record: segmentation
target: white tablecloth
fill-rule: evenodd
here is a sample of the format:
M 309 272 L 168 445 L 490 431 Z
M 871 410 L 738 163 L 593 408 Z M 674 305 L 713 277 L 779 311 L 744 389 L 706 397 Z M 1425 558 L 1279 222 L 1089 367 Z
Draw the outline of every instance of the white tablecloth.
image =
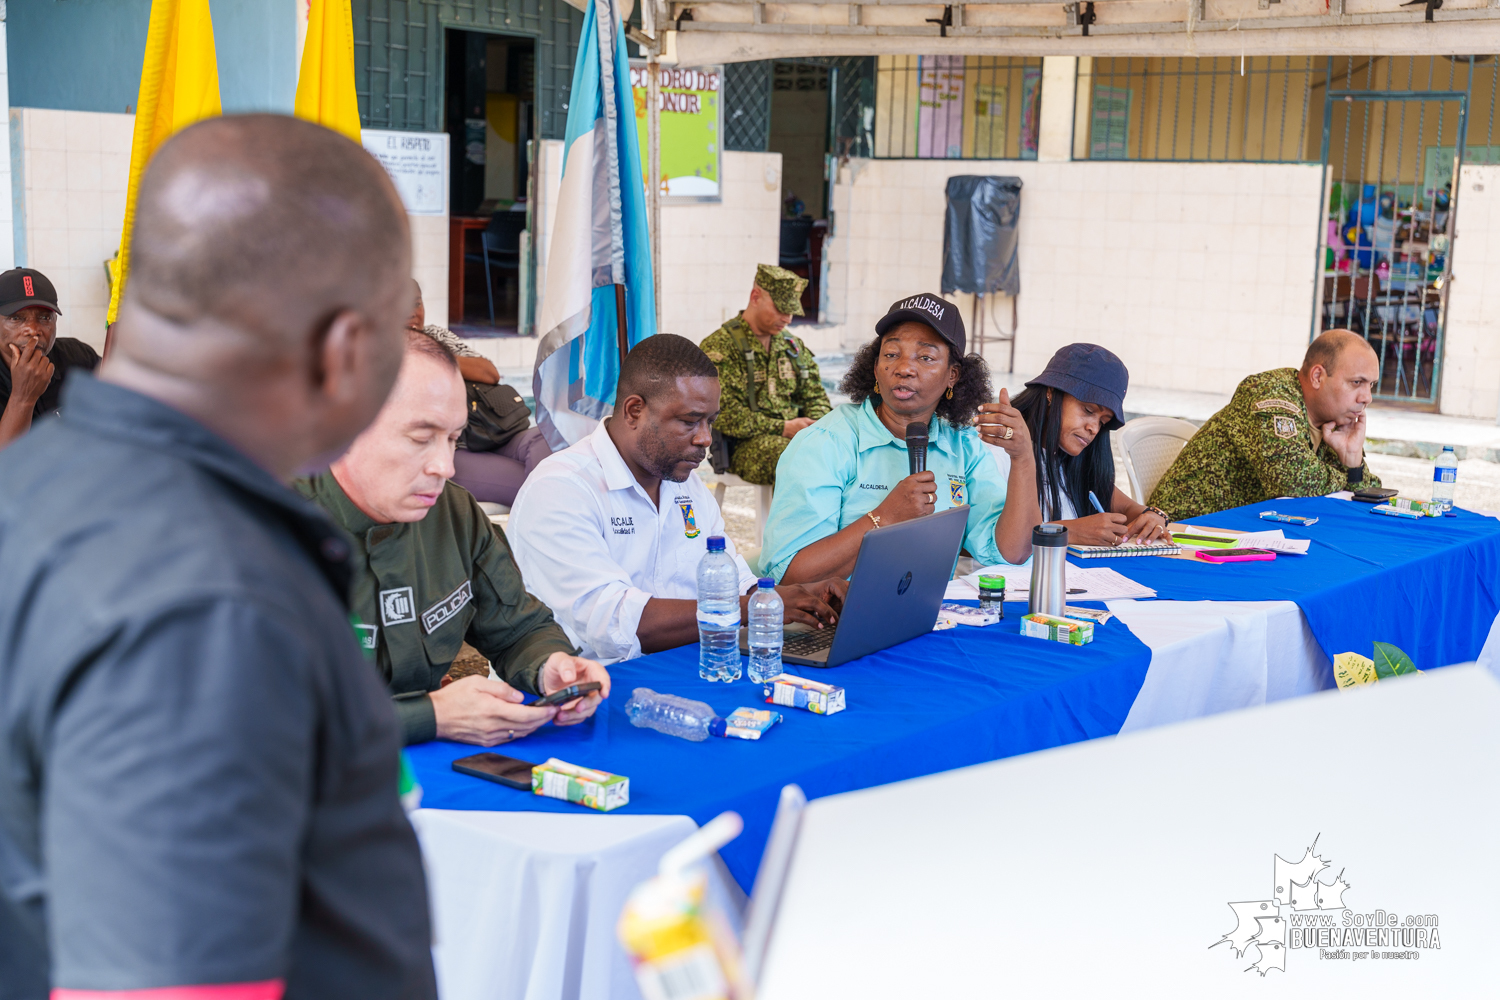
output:
M 412 813 L 427 868 L 435 935 L 433 951 L 441 1000 L 637 1000 L 639 995 L 625 955 L 616 940 L 615 925 L 629 890 L 653 874 L 661 855 L 697 828 L 687 816 L 557 814 L 551 813 L 421 810 Z
M 1153 653 L 1144 684 L 1121 730 L 1126 732 L 1280 700 L 1334 686 L 1331 663 L 1316 642 L 1301 610 L 1291 601 L 1243 602 L 1111 601 L 1107 605 Z

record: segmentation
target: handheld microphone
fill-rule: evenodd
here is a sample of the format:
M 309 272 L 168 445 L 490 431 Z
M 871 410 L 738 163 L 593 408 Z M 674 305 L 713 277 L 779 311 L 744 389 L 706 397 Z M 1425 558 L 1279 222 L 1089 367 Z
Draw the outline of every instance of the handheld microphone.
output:
M 928 425 L 924 422 L 912 422 L 907 424 L 905 438 L 909 456 L 909 463 L 910 475 L 925 471 L 925 461 L 928 442 Z

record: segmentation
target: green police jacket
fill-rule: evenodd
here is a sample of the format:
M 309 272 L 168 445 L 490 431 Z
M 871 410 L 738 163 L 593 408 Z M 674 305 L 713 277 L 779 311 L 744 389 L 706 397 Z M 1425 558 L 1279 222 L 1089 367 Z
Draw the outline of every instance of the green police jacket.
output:
M 421 522 L 378 524 L 356 507 L 330 473 L 295 482 L 298 491 L 324 508 L 353 538 L 351 609 L 362 647 L 372 656 L 391 689 L 407 745 L 436 738 L 436 721 L 429 693 L 437 689 L 466 640 L 490 661 L 499 677 L 518 689 L 539 694 L 539 671 L 552 652 L 577 652 L 547 607 L 527 592 L 507 541 L 468 493 L 450 482 Z

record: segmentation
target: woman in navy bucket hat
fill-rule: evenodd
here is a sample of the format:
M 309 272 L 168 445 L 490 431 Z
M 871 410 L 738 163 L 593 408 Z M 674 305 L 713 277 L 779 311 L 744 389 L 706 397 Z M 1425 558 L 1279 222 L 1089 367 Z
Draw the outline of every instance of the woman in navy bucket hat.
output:
M 1027 387 L 1012 403 L 1003 391 L 999 403 L 982 406 L 979 428 L 982 441 L 1002 447 L 1023 464 L 1028 450 L 1034 466 L 1036 523 L 1057 521 L 1069 527 L 1069 542 L 1084 545 L 1116 545 L 1127 539 L 1150 541 L 1169 538 L 1166 516 L 1160 511 L 1135 502 L 1117 488 L 1109 432 L 1123 426 L 1124 398 L 1128 385 L 1128 370 L 1116 355 L 1099 345 L 1077 343 L 1058 349 L 1042 373 L 1026 383 Z M 1098 498 L 1105 511 L 1096 513 L 1090 494 Z M 1019 496 L 1011 497 L 1012 504 L 1026 502 Z

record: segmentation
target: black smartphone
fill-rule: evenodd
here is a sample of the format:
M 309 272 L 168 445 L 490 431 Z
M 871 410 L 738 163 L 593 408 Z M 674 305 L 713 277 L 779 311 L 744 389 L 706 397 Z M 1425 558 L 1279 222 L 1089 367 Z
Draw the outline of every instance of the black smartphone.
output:
M 581 696 L 600 689 L 602 685 L 598 682 L 585 682 L 567 687 L 540 698 L 530 705 L 534 707 L 550 707 L 563 704 Z
M 1398 495 L 1398 490 L 1386 488 L 1366 488 L 1353 493 L 1352 498 L 1357 501 L 1371 503 L 1379 503 L 1391 497 Z
M 532 791 L 532 763 L 490 752 L 485 752 L 452 761 L 452 769 L 456 772 L 480 778 L 525 791 Z

